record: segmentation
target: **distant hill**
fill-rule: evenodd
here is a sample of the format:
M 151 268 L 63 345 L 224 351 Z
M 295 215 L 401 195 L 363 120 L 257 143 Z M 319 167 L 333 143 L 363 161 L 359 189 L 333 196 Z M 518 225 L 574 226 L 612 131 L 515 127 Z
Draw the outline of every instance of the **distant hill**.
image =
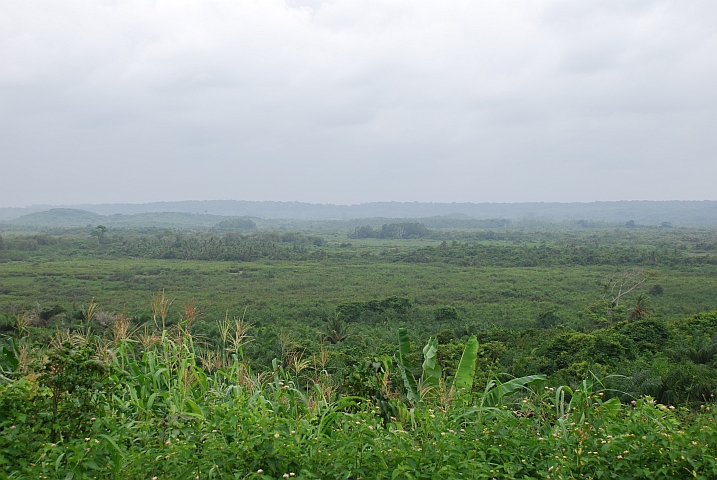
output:
M 84 210 L 65 208 L 56 208 L 45 211 L 31 213 L 0 224 L 4 228 L 9 230 L 67 228 L 95 227 L 100 224 L 110 228 L 173 228 L 196 229 L 210 229 L 217 226 L 223 231 L 248 231 L 256 228 L 256 224 L 248 219 L 215 215 L 173 212 L 149 213 L 144 213 L 129 215 L 118 214 L 110 215 L 104 215 Z
M 256 202 L 248 201 L 216 200 L 205 201 L 158 202 L 143 204 L 121 204 L 77 205 L 65 207 L 101 215 L 116 215 L 131 216 L 140 214 L 169 213 L 194 214 L 190 222 L 208 226 L 218 223 L 213 216 L 232 217 L 254 217 L 262 219 L 329 220 L 344 220 L 366 218 L 416 218 L 447 217 L 485 220 L 490 219 L 508 219 L 513 220 L 532 219 L 556 222 L 582 220 L 595 222 L 622 223 L 632 220 L 641 225 L 659 225 L 665 221 L 677 225 L 717 225 L 717 201 L 632 201 L 573 203 L 435 203 L 405 202 L 377 202 L 354 205 L 315 204 L 296 202 Z M 26 209 L 0 209 L 0 219 L 7 222 L 22 216 L 28 222 L 27 215 L 42 210 L 56 210 L 57 206 L 33 206 Z M 185 222 L 190 217 L 176 217 L 170 224 Z M 144 217 L 149 221 L 153 217 Z
M 27 214 L 9 221 L 7 225 L 18 227 L 32 227 L 41 226 L 45 228 L 60 228 L 83 227 L 89 225 L 99 225 L 106 217 L 93 212 L 82 210 L 66 208 L 55 208 L 49 210 Z
M 49 206 L 42 206 L 34 205 L 36 206 L 20 208 L 16 207 L 12 207 L 0 208 L 0 224 L 4 221 L 8 221 L 34 212 L 40 212 L 48 210 L 57 207 Z

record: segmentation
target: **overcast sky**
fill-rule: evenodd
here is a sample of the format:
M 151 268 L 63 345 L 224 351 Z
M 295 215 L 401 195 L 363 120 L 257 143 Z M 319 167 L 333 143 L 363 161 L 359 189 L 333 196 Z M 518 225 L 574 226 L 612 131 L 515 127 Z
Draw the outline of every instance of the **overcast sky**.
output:
M 0 206 L 204 199 L 279 200 L 349 204 L 376 201 L 482 202 L 717 199 L 717 3 L 713 0 L 634 1 L 624 0 L 437 1 L 433 0 L 64 0 L 60 1 L 0 0 Z

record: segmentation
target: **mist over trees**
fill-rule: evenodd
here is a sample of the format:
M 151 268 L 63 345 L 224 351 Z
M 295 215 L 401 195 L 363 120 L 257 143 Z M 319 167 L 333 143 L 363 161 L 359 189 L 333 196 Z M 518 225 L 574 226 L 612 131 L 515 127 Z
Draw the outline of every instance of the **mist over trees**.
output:
M 207 201 L 158 202 L 143 204 L 83 204 L 62 207 L 85 211 L 100 215 L 132 215 L 154 213 L 187 213 L 210 216 L 255 217 L 266 219 L 324 220 L 343 220 L 361 218 L 421 218 L 439 216 L 447 216 L 456 218 L 517 220 L 527 218 L 553 222 L 585 220 L 591 222 L 604 222 L 624 224 L 630 220 L 642 225 L 659 225 L 664 222 L 677 226 L 686 225 L 717 225 L 717 201 L 631 201 L 572 203 L 539 202 L 527 203 L 438 203 L 416 202 L 376 202 L 352 205 L 314 204 L 298 202 L 287 202 L 218 200 Z M 0 208 L 0 221 L 9 221 L 28 214 L 46 211 L 57 207 L 46 204 L 23 208 Z M 106 220 L 97 223 L 107 224 Z
M 429 232 L 428 228 L 423 223 L 395 223 L 393 224 L 385 224 L 379 229 L 375 229 L 368 225 L 355 228 L 351 238 L 371 238 L 394 239 L 409 239 L 422 238 L 428 236 Z

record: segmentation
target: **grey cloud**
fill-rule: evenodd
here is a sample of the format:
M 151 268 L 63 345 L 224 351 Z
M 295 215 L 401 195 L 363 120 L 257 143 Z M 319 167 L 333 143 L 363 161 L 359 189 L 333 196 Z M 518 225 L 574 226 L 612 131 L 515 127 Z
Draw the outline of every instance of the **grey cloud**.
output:
M 710 177 L 717 174 L 714 134 L 717 124 L 716 5 L 709 1 L 619 1 L 454 2 L 353 0 L 337 1 L 156 1 L 142 0 L 41 2 L 0 0 L 0 133 L 0 205 L 230 198 L 350 203 L 384 200 L 461 201 L 579 201 L 629 199 L 715 199 Z

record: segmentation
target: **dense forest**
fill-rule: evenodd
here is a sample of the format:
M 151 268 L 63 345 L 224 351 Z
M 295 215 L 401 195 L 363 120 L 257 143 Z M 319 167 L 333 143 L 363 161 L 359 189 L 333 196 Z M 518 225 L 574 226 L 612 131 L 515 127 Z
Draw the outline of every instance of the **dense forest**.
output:
M 511 225 L 474 229 L 435 228 L 408 219 L 340 227 L 325 224 L 301 230 L 267 230 L 252 219 L 242 218 L 208 224 L 204 230 L 87 226 L 0 235 L 0 478 L 610 478 L 713 478 L 717 473 L 717 437 L 713 411 L 717 382 L 717 232 L 713 229 L 572 224 Z

